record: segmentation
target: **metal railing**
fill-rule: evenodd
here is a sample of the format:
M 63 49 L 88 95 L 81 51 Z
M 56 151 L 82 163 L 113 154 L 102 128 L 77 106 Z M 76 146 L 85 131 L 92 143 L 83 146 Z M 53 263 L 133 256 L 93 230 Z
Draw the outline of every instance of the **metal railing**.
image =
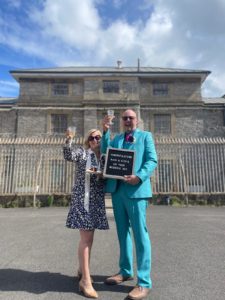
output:
M 0 195 L 37 195 L 66 194 L 70 193 L 74 179 L 74 172 L 75 164 L 65 161 L 63 157 L 62 146 L 64 142 L 64 138 L 19 138 L 15 139 L 3 138 L 0 141 Z M 207 138 L 175 139 L 165 138 L 155 140 L 158 157 L 158 167 L 155 171 L 151 180 L 154 194 L 225 194 L 225 139 L 217 138 L 211 139 Z M 77 146 L 83 144 L 83 138 L 79 138 L 74 141 Z

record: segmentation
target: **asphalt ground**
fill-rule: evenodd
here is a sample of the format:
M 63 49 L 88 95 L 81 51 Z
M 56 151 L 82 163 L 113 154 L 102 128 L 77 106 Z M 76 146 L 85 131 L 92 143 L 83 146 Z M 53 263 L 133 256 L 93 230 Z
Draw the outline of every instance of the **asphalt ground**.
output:
M 220 300 L 225 299 L 225 207 L 190 207 L 182 208 L 162 206 L 150 206 L 147 213 L 148 227 L 151 234 L 152 248 L 152 272 L 153 288 L 148 299 L 157 300 Z M 0 209 L 0 298 L 5 300 L 34 299 L 66 300 L 85 299 L 78 291 L 78 283 L 74 275 L 78 266 L 76 255 L 79 238 L 79 231 L 65 228 L 65 224 L 68 208 L 43 208 L 39 209 L 25 208 L 13 209 Z M 112 210 L 107 210 L 111 230 L 103 231 L 96 231 L 91 261 L 91 272 L 94 279 L 94 286 L 99 294 L 99 299 L 110 300 L 125 299 L 127 294 L 135 284 L 135 280 L 118 286 L 108 286 L 103 283 L 106 276 L 114 274 L 118 271 L 118 245 Z

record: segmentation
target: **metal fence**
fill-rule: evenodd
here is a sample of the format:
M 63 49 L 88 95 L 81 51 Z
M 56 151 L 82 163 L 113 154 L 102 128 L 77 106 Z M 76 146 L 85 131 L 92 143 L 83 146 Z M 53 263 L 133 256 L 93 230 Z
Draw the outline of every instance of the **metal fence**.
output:
M 61 138 L 22 138 L 12 139 L 2 138 L 0 141 L 0 195 L 37 195 L 66 194 L 70 193 L 74 179 L 74 172 L 75 164 L 65 161 L 62 152 L 62 146 L 65 140 Z M 225 194 L 225 139 L 218 138 L 212 139 L 165 139 L 155 139 L 159 163 L 154 175 L 151 179 L 154 194 Z M 75 144 L 79 145 L 83 143 L 83 138 L 75 139 Z

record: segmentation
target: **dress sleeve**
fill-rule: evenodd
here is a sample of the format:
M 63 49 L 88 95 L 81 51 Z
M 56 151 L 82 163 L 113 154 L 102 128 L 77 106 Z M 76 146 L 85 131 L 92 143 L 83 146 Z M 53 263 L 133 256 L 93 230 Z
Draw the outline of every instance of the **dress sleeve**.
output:
M 70 145 L 72 144 L 65 144 L 63 147 L 63 151 L 64 159 L 68 161 L 74 162 L 78 162 L 83 156 L 85 150 L 83 149 L 85 148 L 79 147 L 75 148 Z

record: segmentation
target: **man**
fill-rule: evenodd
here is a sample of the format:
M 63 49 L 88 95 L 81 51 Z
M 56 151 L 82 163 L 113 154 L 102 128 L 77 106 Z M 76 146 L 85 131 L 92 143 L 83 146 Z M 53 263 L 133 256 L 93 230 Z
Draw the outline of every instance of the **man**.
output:
M 106 279 L 105 284 L 118 284 L 133 279 L 133 272 L 132 241 L 130 227 L 132 228 L 136 248 L 137 262 L 137 286 L 128 294 L 128 298 L 135 300 L 144 298 L 149 294 L 152 284 L 150 276 L 151 266 L 151 246 L 146 224 L 146 209 L 148 205 L 148 200 L 152 195 L 150 177 L 157 165 L 157 157 L 153 140 L 150 132 L 142 131 L 137 128 L 138 121 L 135 111 L 129 109 L 123 112 L 122 117 L 123 126 L 125 132 L 115 136 L 114 140 L 110 140 L 109 122 L 111 117 L 107 116 L 103 119 L 103 136 L 101 142 L 101 150 L 104 154 L 108 147 L 135 150 L 136 154 L 134 165 L 134 175 L 124 176 L 124 180 L 112 179 L 107 179 L 106 188 L 106 192 L 112 193 L 112 201 L 115 220 L 117 229 L 117 233 L 120 247 L 119 273 Z

